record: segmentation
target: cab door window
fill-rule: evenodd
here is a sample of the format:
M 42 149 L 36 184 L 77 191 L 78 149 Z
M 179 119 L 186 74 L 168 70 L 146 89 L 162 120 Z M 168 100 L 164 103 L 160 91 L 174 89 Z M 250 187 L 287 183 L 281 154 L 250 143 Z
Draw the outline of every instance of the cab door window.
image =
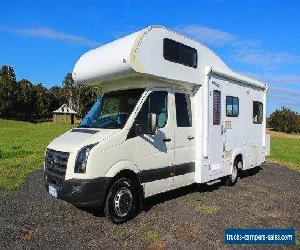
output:
M 150 94 L 145 101 L 139 113 L 136 118 L 136 122 L 140 124 L 141 128 L 147 128 L 148 117 L 151 113 L 155 113 L 157 116 L 157 126 L 158 128 L 162 128 L 166 125 L 168 117 L 168 108 L 167 104 L 168 100 L 167 95 L 168 97 L 168 92 L 164 91 L 155 91 Z
M 190 97 L 188 94 L 182 93 L 175 93 L 176 114 L 177 126 L 178 127 L 191 127 L 192 125 L 191 105 Z

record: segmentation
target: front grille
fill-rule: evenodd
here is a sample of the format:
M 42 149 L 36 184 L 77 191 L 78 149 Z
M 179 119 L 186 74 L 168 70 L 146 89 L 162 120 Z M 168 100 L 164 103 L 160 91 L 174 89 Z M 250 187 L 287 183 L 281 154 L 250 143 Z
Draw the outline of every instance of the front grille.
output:
M 57 151 L 49 149 L 47 149 L 45 161 L 45 177 L 47 182 L 61 187 L 65 178 L 66 169 L 69 156 L 69 153 Z

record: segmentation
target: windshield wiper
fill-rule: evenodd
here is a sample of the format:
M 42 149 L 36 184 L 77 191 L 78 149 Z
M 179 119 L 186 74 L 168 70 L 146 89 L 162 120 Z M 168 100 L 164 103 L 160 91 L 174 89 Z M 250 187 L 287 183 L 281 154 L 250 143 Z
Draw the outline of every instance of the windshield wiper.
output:
M 90 128 L 90 126 L 86 125 L 79 125 L 78 128 Z

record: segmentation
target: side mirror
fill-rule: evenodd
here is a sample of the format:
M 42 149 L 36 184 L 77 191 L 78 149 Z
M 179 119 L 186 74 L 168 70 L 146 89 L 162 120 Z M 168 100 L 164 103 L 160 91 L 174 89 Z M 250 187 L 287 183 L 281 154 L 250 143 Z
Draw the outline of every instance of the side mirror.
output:
M 154 134 L 155 134 L 157 127 L 157 115 L 154 113 L 150 113 L 148 117 L 148 133 L 153 135 Z

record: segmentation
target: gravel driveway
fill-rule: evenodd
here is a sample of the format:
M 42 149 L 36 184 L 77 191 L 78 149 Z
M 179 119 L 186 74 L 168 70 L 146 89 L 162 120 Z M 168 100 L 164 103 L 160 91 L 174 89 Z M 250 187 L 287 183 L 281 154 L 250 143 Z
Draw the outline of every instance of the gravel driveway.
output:
M 124 225 L 115 225 L 109 222 L 100 212 L 80 210 L 65 202 L 50 197 L 45 191 L 42 171 L 38 171 L 28 176 L 25 184 L 10 197 L 0 200 L 0 248 L 52 248 L 56 247 L 63 248 L 121 248 L 125 247 L 130 248 L 208 248 L 226 247 L 223 243 L 223 228 L 267 228 L 271 227 L 294 228 L 300 232 L 300 174 L 283 167 L 268 164 L 256 171 L 247 172 L 234 187 L 228 187 L 217 185 L 210 187 L 205 186 L 184 188 L 179 190 L 166 193 L 146 200 L 145 210 L 133 220 Z

